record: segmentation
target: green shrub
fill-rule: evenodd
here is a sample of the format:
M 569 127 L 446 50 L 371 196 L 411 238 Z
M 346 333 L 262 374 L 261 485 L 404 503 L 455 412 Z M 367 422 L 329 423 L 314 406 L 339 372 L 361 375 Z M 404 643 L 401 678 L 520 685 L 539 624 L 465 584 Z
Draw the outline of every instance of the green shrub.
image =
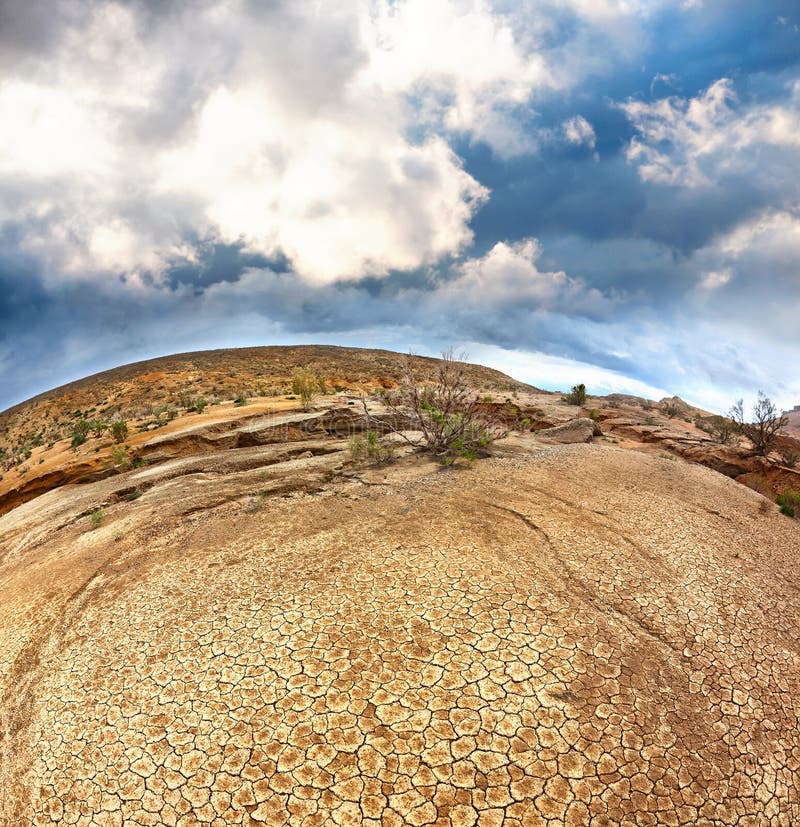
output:
M 131 467 L 131 462 L 125 447 L 118 445 L 113 448 L 111 453 L 112 463 L 113 467 L 117 469 L 127 469 Z
M 469 384 L 463 355 L 456 356 L 451 349 L 442 354 L 435 382 L 424 382 L 416 375 L 414 362 L 409 358 L 401 368 L 401 379 L 398 387 L 382 393 L 383 402 L 403 425 L 399 427 L 390 425 L 390 429 L 403 441 L 415 448 L 433 452 L 446 464 L 450 464 L 460 457 L 468 459 L 485 450 L 495 438 L 506 435 L 507 429 L 498 421 L 493 421 L 481 407 L 480 400 Z M 366 423 L 373 421 L 366 404 L 362 399 Z M 411 436 L 407 431 L 418 432 Z
M 89 519 L 92 531 L 98 528 L 102 525 L 105 517 L 105 511 L 101 508 L 97 508 L 89 514 Z
M 779 507 L 781 513 L 792 518 L 800 517 L 800 493 L 791 489 L 785 489 L 782 493 L 776 496 L 775 501 Z
M 87 439 L 90 427 L 89 422 L 84 419 L 79 419 L 73 426 L 71 444 L 73 448 L 74 448 L 85 443 Z
M 706 419 L 699 418 L 695 420 L 695 424 L 702 430 L 708 432 L 714 441 L 724 445 L 730 444 L 734 441 L 735 435 L 736 427 L 733 421 L 726 417 L 716 415 Z
M 243 396 L 238 396 L 234 401 L 234 405 L 238 407 L 246 406 L 248 403 L 248 399 Z
M 115 443 L 123 443 L 128 436 L 128 426 L 125 420 L 115 420 L 111 425 L 111 432 Z
M 365 434 L 358 434 L 351 437 L 348 447 L 351 458 L 355 463 L 364 461 L 376 463 L 386 462 L 394 456 L 395 447 L 392 441 L 381 437 L 373 430 L 367 430 Z
M 586 390 L 585 385 L 583 383 L 572 386 L 570 393 L 562 397 L 562 400 L 568 404 L 572 405 L 581 406 L 585 404 L 586 400 Z
M 314 395 L 319 389 L 318 379 L 313 374 L 306 370 L 299 370 L 294 373 L 292 380 L 292 392 L 301 399 L 302 406 L 304 410 L 309 410 Z
M 110 423 L 105 420 L 95 420 L 89 423 L 89 427 L 92 432 L 96 436 L 101 436 L 103 432 L 109 428 Z

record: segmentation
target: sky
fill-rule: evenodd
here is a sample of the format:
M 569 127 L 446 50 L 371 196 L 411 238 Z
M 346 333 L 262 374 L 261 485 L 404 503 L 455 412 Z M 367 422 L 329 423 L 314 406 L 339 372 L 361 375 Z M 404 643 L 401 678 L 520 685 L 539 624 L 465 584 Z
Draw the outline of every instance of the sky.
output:
M 563 389 L 582 381 L 594 393 L 627 392 L 654 398 L 675 394 L 717 412 L 762 390 L 787 409 L 800 402 L 800 9 L 793 0 L 140 0 L 0 0 L 0 409 L 75 378 L 136 360 L 198 349 L 292 343 L 329 343 L 435 354 L 451 346 L 540 388 Z

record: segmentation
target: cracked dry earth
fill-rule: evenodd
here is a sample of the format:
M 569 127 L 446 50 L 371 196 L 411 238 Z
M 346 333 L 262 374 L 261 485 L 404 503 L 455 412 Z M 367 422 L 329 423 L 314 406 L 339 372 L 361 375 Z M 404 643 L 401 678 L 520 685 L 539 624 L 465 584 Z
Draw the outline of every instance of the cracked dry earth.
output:
M 798 523 L 759 509 L 760 496 L 707 469 L 598 445 L 576 444 L 484 461 L 459 472 L 439 473 L 412 457 L 371 478 L 373 485 L 330 479 L 315 494 L 268 498 L 258 510 L 237 499 L 191 511 L 191 491 L 181 488 L 186 513 L 181 514 L 172 479 L 108 510 L 106 522 L 93 532 L 68 515 L 83 511 L 93 486 L 53 492 L 0 518 L 4 550 L 0 573 L 0 686 L 3 716 L 0 810 L 3 825 L 472 825 L 800 825 L 800 584 Z

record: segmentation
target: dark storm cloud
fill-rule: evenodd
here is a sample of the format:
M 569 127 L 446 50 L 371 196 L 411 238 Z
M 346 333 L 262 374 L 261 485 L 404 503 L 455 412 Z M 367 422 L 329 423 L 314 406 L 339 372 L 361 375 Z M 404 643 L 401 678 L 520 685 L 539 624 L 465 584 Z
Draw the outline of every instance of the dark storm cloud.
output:
M 243 243 L 233 244 L 207 242 L 195 242 L 196 261 L 178 263 L 166 270 L 166 279 L 172 288 L 176 289 L 180 285 L 192 286 L 196 293 L 202 293 L 204 289 L 215 283 L 237 281 L 243 272 L 250 268 L 268 268 L 275 272 L 287 272 L 289 264 L 285 258 L 276 258 L 270 259 L 259 253 L 250 253 L 245 250 Z
M 10 64 L 30 56 L 44 56 L 58 44 L 67 27 L 82 15 L 56 0 L 1 0 L 0 5 L 0 66 Z

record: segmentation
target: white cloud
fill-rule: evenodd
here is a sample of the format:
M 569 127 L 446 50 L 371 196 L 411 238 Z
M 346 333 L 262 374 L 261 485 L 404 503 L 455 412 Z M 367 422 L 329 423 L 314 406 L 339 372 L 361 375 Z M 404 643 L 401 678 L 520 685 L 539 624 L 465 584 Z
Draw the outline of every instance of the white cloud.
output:
M 724 286 L 731 280 L 731 271 L 728 269 L 724 270 L 714 271 L 704 273 L 699 284 L 700 288 L 708 291 L 712 291 Z
M 582 116 L 578 115 L 564 122 L 562 126 L 566 140 L 570 143 L 576 145 L 584 145 L 593 150 L 595 148 L 596 136 L 593 128 L 589 122 Z
M 56 0 L 65 32 L 38 61 L 30 55 L 0 81 L 0 220 L 29 226 L 26 245 L 45 259 L 54 278 L 98 276 L 125 271 L 135 286 L 147 272 L 156 275 L 185 250 L 186 236 L 241 242 L 266 256 L 284 252 L 305 278 L 323 281 L 383 274 L 392 269 L 414 269 L 463 252 L 471 240 L 470 221 L 489 192 L 465 170 L 449 146 L 455 135 L 484 142 L 503 157 L 536 150 L 541 135 L 530 125 L 536 98 L 567 87 L 600 64 L 592 35 L 625 43 L 623 53 L 640 47 L 640 22 L 650 11 L 647 3 L 630 0 L 572 1 L 568 11 L 577 23 L 574 40 L 552 42 L 566 9 L 551 0 L 510 4 L 502 0 L 344 0 L 340 3 L 282 2 L 265 4 L 228 0 L 157 6 L 102 0 L 82 10 L 65 0 Z M 593 129 L 578 116 L 565 126 L 567 140 L 593 146 Z
M 608 313 L 615 304 L 615 299 L 560 271 L 554 272 L 540 271 L 536 263 L 541 253 L 541 247 L 537 239 L 529 238 L 513 243 L 498 242 L 482 257 L 468 259 L 456 267 L 456 278 L 443 284 L 433 295 L 434 301 L 447 303 L 455 308 L 461 306 L 487 310 L 505 308 L 518 312 L 564 312 L 576 316 L 602 317 Z
M 557 84 L 553 70 L 539 51 L 525 49 L 508 19 L 494 12 L 490 3 L 479 0 L 408 0 L 398 3 L 382 0 L 374 4 L 374 13 L 369 19 L 366 42 L 370 57 L 361 79 L 367 85 L 375 84 L 384 92 L 412 95 L 423 100 L 420 113 L 427 123 L 457 132 L 464 132 L 488 143 L 501 154 L 508 155 L 531 150 L 536 144 L 509 118 L 509 110 L 526 104 L 535 90 L 553 87 Z
M 766 166 L 759 150 L 770 147 L 789 153 L 796 161 L 800 143 L 800 85 L 795 84 L 786 103 L 740 105 L 730 80 L 722 77 L 695 98 L 689 99 L 670 97 L 655 102 L 629 101 L 620 106 L 640 134 L 631 140 L 627 150 L 627 159 L 637 166 L 642 179 L 666 184 L 694 187 L 712 184 L 725 175 L 741 175 L 753 170 L 765 177 L 779 172 Z M 776 158 L 776 166 L 782 167 L 785 161 Z
M 350 0 L 342 4 L 297 3 L 259 6 L 218 0 L 143 20 L 135 7 L 116 2 L 100 2 L 63 38 L 57 52 L 28 77 L 8 76 L 0 86 L 0 191 L 7 192 L 0 219 L 32 224 L 26 245 L 49 261 L 51 271 L 76 277 L 102 271 L 157 274 L 182 250 L 187 233 L 239 243 L 267 255 L 285 253 L 304 278 L 320 281 L 385 274 L 390 269 L 413 269 L 461 252 L 471 241 L 470 220 L 489 192 L 466 172 L 448 145 L 448 135 L 457 131 L 494 144 L 498 151 L 513 153 L 533 147 L 508 114 L 552 81 L 545 60 L 529 45 L 523 49 L 507 19 L 479 0 Z M 23 192 L 14 205 L 9 194 Z
M 287 254 L 300 274 L 311 281 L 329 281 L 348 276 L 383 275 L 390 269 L 411 269 L 457 252 L 472 239 L 468 221 L 489 192 L 463 170 L 458 159 L 441 138 L 433 137 L 415 145 L 404 138 L 394 121 L 360 116 L 345 118 L 330 116 L 299 124 L 257 86 L 236 91 L 218 90 L 207 101 L 192 139 L 162 156 L 155 186 L 160 194 L 193 196 L 203 206 L 208 228 L 229 243 L 242 239 L 250 249 L 269 253 L 280 250 Z

